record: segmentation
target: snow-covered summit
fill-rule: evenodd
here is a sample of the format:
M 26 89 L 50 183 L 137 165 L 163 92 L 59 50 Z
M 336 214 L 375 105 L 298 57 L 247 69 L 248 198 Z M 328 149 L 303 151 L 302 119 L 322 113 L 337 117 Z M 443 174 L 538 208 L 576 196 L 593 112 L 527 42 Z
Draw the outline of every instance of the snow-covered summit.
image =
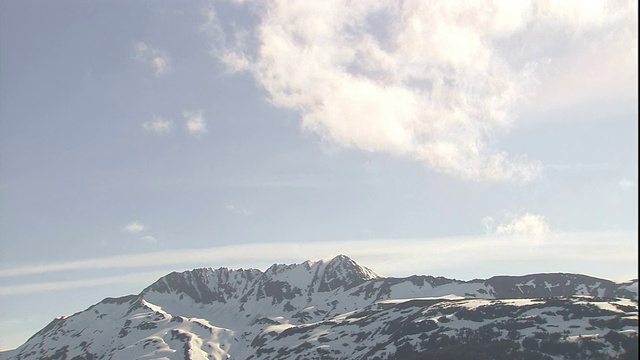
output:
M 346 290 L 370 280 L 378 279 L 383 277 L 373 271 L 356 263 L 355 261 L 344 255 L 338 255 L 326 264 L 318 290 L 319 291 L 330 291 L 341 287 Z
M 225 303 L 232 300 L 236 300 L 242 303 L 252 300 L 259 300 L 266 297 L 274 297 L 279 304 L 282 300 L 304 295 L 309 296 L 317 292 L 327 292 L 340 288 L 346 290 L 370 280 L 383 278 L 366 267 L 360 265 L 345 255 L 339 255 L 329 260 L 307 261 L 300 264 L 274 264 L 264 272 L 256 269 L 243 269 L 233 270 L 223 267 L 215 269 L 211 268 L 203 268 L 180 272 L 173 272 L 161 278 L 142 292 L 142 296 L 152 293 L 177 294 L 189 297 L 198 303 L 209 304 L 216 303 Z

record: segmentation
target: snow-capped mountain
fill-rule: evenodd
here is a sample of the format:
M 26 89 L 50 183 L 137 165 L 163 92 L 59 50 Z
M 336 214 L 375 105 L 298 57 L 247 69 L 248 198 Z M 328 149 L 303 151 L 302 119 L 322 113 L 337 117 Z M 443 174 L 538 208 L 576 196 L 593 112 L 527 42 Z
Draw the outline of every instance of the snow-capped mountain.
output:
M 484 280 L 460 281 L 441 277 L 415 276 L 404 278 L 386 278 L 341 254 L 328 261 L 307 261 L 301 264 L 274 265 L 265 271 L 249 269 L 206 268 L 166 275 L 136 295 L 107 299 L 75 315 L 58 317 L 18 348 L 0 355 L 4 359 L 358 359 L 464 358 L 472 352 L 476 358 L 506 358 L 548 359 L 628 356 L 637 359 L 638 303 L 638 282 L 617 283 L 583 275 L 557 273 L 520 276 L 499 276 Z

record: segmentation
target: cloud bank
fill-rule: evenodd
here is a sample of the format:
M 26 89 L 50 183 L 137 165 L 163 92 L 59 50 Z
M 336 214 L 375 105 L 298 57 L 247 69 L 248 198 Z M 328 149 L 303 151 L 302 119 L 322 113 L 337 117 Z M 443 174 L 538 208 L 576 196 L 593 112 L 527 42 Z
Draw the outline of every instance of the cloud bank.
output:
M 266 91 L 274 106 L 298 112 L 304 128 L 341 147 L 391 154 L 420 161 L 435 171 L 474 181 L 504 181 L 527 182 L 541 176 L 542 164 L 523 155 L 510 155 L 496 147 L 496 138 L 512 129 L 518 107 L 535 92 L 544 76 L 546 67 L 557 57 L 562 58 L 570 50 L 577 53 L 625 31 L 623 52 L 638 46 L 634 28 L 637 24 L 636 5 L 631 2 L 579 1 L 503 1 L 481 2 L 439 1 L 316 1 L 233 2 L 237 5 L 252 8 L 259 20 L 255 27 L 242 28 L 224 23 L 213 8 L 206 12 L 206 27 L 214 43 L 214 55 L 232 72 L 248 72 Z

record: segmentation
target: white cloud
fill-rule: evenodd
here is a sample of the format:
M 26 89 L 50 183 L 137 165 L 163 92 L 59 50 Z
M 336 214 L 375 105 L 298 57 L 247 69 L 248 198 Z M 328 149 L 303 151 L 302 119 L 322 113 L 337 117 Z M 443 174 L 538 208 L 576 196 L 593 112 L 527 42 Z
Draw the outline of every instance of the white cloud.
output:
M 191 134 L 197 135 L 206 132 L 206 123 L 202 111 L 193 111 L 191 112 L 184 112 L 183 115 L 186 121 L 185 126 L 186 130 Z
M 145 230 L 145 226 L 141 223 L 137 221 L 133 221 L 126 225 L 123 229 L 125 232 L 134 233 L 139 233 Z
M 140 41 L 134 44 L 134 56 L 135 60 L 148 66 L 153 70 L 155 76 L 157 77 L 167 74 L 171 69 L 171 60 L 170 56 L 166 51 L 153 48 L 144 42 Z
M 226 65 L 228 70 L 232 73 L 250 70 L 251 64 L 248 58 L 244 54 L 232 51 L 225 51 L 220 57 L 220 61 Z
M 637 35 L 633 26 L 638 21 L 632 3 L 619 5 L 611 2 L 553 1 L 520 2 L 388 1 L 361 1 L 349 3 L 334 1 L 301 1 L 268 1 L 255 13 L 261 18 L 256 29 L 239 29 L 243 36 L 216 36 L 214 47 L 217 58 L 232 71 L 249 71 L 260 85 L 266 89 L 273 104 L 300 113 L 304 129 L 318 133 L 338 146 L 413 158 L 440 172 L 471 180 L 508 181 L 531 181 L 542 173 L 542 164 L 523 155 L 509 155 L 496 147 L 496 137 L 507 132 L 514 126 L 515 110 L 554 74 L 546 71 L 556 58 L 571 62 L 575 53 L 589 56 L 588 50 L 603 53 L 596 47 L 612 36 L 623 43 L 609 48 L 617 53 L 606 55 L 613 60 L 622 51 L 637 49 Z M 208 21 L 221 33 L 220 19 L 211 11 Z M 581 90 L 584 79 L 575 78 L 572 86 Z M 625 33 L 625 37 L 615 37 L 616 32 Z
M 523 215 L 515 218 L 506 224 L 500 224 L 496 229 L 496 234 L 501 235 L 521 235 L 532 239 L 537 243 L 549 235 L 551 231 L 548 224 L 543 216 L 526 213 Z
M 624 178 L 620 180 L 618 184 L 619 188 L 624 189 L 628 189 L 633 187 L 636 185 L 635 182 L 632 181 L 625 178 Z
M 166 120 L 162 118 L 154 116 L 153 120 L 148 121 L 143 123 L 143 128 L 148 131 L 156 134 L 163 135 L 170 133 L 172 129 L 172 123 L 170 120 Z

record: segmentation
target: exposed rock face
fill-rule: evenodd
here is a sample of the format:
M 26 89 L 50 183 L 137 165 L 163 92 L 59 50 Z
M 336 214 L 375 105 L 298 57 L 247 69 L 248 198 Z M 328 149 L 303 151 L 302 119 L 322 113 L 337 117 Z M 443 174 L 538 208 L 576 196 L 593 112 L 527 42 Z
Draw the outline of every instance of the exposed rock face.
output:
M 485 283 L 493 288 L 494 292 L 501 298 L 523 298 L 555 296 L 587 295 L 601 297 L 637 297 L 637 295 L 625 287 L 610 281 L 595 278 L 583 275 L 560 273 L 552 273 L 548 274 L 539 274 L 520 276 L 498 276 L 488 279 Z
M 499 276 L 484 280 L 463 281 L 429 276 L 413 276 L 406 278 L 385 278 L 341 254 L 332 260 L 289 265 L 275 264 L 264 272 L 259 270 L 202 269 L 168 274 L 138 294 L 115 299 L 110 298 L 71 316 L 57 318 L 17 349 L 0 355 L 1 359 L 127 359 L 142 358 L 191 359 L 359 359 L 464 358 L 466 350 L 485 355 L 489 358 L 518 358 L 545 359 L 572 354 L 577 358 L 631 356 L 637 351 L 638 311 L 637 280 L 621 284 L 582 275 L 557 273 L 520 276 Z

